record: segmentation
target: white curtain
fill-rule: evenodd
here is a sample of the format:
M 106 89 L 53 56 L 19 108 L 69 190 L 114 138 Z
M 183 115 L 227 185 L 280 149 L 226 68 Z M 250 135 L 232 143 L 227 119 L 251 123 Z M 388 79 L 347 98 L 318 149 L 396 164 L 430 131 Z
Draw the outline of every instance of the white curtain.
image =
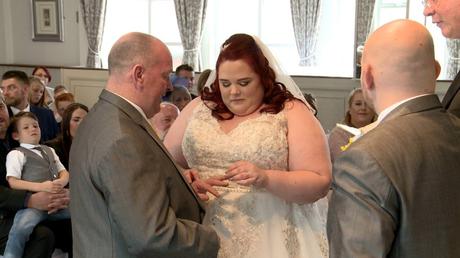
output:
M 199 63 L 199 47 L 202 35 L 204 21 L 206 12 L 207 0 L 174 0 L 177 20 L 178 25 L 181 37 L 181 41 L 184 49 L 183 59 L 182 63 L 191 65 L 196 70 L 200 70 Z
M 94 68 L 102 68 L 102 61 L 99 55 L 100 50 L 102 41 L 106 11 L 106 0 L 80 0 L 83 18 L 88 41 L 88 45 L 87 66 Z
M 318 36 L 318 30 L 320 7 L 321 0 L 291 0 L 291 9 L 293 25 L 297 48 L 300 59 L 300 66 L 315 66 L 315 59 L 316 44 Z
M 460 40 L 448 39 L 447 38 L 446 44 L 447 42 L 448 55 L 449 55 L 448 59 L 447 72 L 446 77 L 447 75 L 447 79 L 454 79 L 460 69 Z
M 364 45 L 365 42 L 369 34 L 372 21 L 375 3 L 375 0 L 357 0 L 356 5 L 357 3 L 356 14 L 356 42 L 357 46 Z

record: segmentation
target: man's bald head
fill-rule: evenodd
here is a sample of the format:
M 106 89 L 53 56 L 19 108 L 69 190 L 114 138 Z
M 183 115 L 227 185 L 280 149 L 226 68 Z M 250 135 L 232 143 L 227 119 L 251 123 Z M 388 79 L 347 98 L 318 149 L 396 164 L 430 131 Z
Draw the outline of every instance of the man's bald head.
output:
M 362 61 L 362 67 L 361 82 L 366 99 L 371 99 L 375 101 L 376 96 L 371 96 L 377 94 L 384 97 L 388 94 L 392 94 L 396 97 L 402 98 L 426 93 L 434 93 L 436 79 L 439 73 L 439 66 L 434 57 L 434 49 L 432 37 L 424 26 L 416 22 L 408 20 L 398 20 L 386 24 L 379 28 L 370 36 L 365 45 Z M 375 107 L 377 111 L 379 107 Z
M 150 35 L 138 32 L 132 32 L 127 34 L 126 34 L 116 41 L 111 49 L 108 59 L 108 64 L 109 74 L 115 73 L 129 69 L 133 65 L 141 63 L 145 65 L 155 65 L 155 56 L 159 51 L 163 51 L 168 48 L 158 39 Z
M 414 80 L 419 79 L 423 81 L 429 80 L 431 82 L 435 81 L 436 77 L 434 50 L 433 41 L 431 36 L 427 29 L 422 25 L 416 22 L 408 20 L 398 20 L 386 24 L 375 31 L 369 38 L 366 43 L 362 60 L 364 64 L 370 64 L 374 70 L 376 78 L 380 81 L 390 84 L 396 84 L 400 87 L 418 87 Z M 423 89 L 427 91 L 434 89 Z

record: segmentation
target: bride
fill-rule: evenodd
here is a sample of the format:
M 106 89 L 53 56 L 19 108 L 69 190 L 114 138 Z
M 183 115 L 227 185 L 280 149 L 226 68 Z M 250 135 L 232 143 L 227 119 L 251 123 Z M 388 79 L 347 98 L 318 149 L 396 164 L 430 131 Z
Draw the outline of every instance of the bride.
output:
M 244 34 L 235 34 L 224 42 L 216 64 L 217 73 L 210 77 L 208 85 L 200 98 L 195 99 L 183 110 L 165 138 L 165 144 L 175 160 L 184 167 L 192 169 L 200 178 L 215 187 L 210 191 L 215 194 L 209 200 L 204 223 L 213 225 L 222 242 L 218 257 L 277 257 L 328 257 L 328 249 L 325 228 L 326 201 L 322 198 L 327 194 L 331 179 L 331 167 L 326 139 L 323 130 L 311 111 L 302 94 L 290 77 L 284 76 L 268 49 L 257 38 Z

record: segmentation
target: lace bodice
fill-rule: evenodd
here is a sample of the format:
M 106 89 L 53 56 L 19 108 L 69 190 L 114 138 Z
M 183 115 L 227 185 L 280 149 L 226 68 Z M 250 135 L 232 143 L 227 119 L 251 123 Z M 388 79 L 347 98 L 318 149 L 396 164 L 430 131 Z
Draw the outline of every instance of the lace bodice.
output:
M 263 113 L 258 117 L 241 122 L 238 126 L 228 133 L 222 131 L 218 122 L 211 114 L 211 111 L 201 102 L 195 109 L 184 135 L 184 139 L 182 145 L 184 155 L 188 163 L 189 167 L 197 169 L 200 173 L 200 177 L 205 178 L 224 174 L 227 169 L 232 163 L 242 160 L 250 161 L 257 166 L 263 169 L 268 169 L 287 170 L 288 158 L 287 127 L 287 121 L 284 111 L 277 114 L 271 114 Z M 242 188 L 232 184 L 229 188 L 233 187 Z
M 220 238 L 221 247 L 217 258 L 293 258 L 304 257 L 325 258 L 328 252 L 324 220 L 316 203 L 301 205 L 288 202 L 263 189 L 259 189 L 252 187 L 240 186 L 233 182 L 229 182 L 229 187 L 215 187 L 221 193 L 218 198 L 211 197 L 207 204 L 206 215 L 202 224 L 213 226 Z M 201 102 L 193 111 L 184 134 L 182 145 L 183 153 L 190 167 L 199 171 L 202 180 L 213 176 L 223 175 L 230 165 L 237 161 L 244 160 L 251 162 L 260 168 L 287 171 L 288 165 L 287 117 L 283 110 L 277 114 L 263 113 L 259 116 L 242 122 L 229 133 L 222 131 L 219 123 L 211 114 L 211 110 Z

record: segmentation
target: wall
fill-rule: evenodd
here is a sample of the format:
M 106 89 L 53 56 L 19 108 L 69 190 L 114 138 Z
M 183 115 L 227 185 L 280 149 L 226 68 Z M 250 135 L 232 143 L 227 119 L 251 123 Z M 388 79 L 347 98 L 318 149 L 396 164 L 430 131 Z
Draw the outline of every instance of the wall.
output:
M 342 120 L 347 108 L 347 99 L 350 91 L 355 88 L 360 87 L 360 83 L 358 79 L 342 78 L 316 77 L 305 77 L 293 76 L 294 81 L 297 83 L 303 92 L 310 93 L 316 98 L 318 109 L 318 118 L 327 133 L 334 127 L 336 123 Z M 97 101 L 100 93 L 105 86 L 108 76 L 107 70 L 100 69 L 68 68 L 54 67 L 50 69 L 53 77 L 51 85 L 53 87 L 59 84 L 65 85 L 75 96 L 77 101 L 82 103 L 90 107 Z M 26 66 L 0 65 L 0 75 L 8 70 L 15 69 L 22 70 L 29 74 L 32 72 L 33 67 Z M 438 81 L 436 92 L 441 99 L 451 83 L 450 81 Z M 196 78 L 200 77 L 197 73 Z
M 63 8 L 63 24 L 64 42 L 38 42 L 32 40 L 32 21 L 31 0 L 0 0 L 0 41 L 6 44 L 0 44 L 0 63 L 7 63 L 37 65 L 40 64 L 50 66 L 80 66 L 85 65 L 87 46 L 83 23 L 81 17 L 79 0 L 62 0 Z
M 6 49 L 4 45 L 5 39 L 5 18 L 3 14 L 4 11 L 2 10 L 5 10 L 4 1 L 0 1 L 0 42 L 2 42 L 2 44 L 0 44 L 0 61 L 2 60 L 6 60 Z

